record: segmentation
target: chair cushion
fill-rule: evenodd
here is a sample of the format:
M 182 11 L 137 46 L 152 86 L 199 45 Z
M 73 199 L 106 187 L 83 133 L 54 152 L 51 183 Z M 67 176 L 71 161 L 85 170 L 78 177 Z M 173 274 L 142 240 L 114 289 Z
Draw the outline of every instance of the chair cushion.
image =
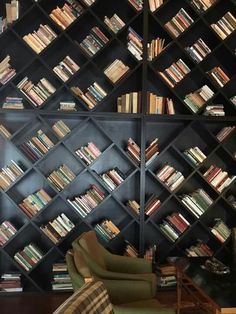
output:
M 101 245 L 100 244 L 97 239 L 95 231 L 89 231 L 87 232 L 82 234 L 80 238 L 79 239 L 79 243 L 82 248 L 88 253 L 92 260 L 98 264 L 98 265 L 104 269 L 106 269 L 105 260 L 104 262 L 103 254 L 100 248 Z
M 80 252 L 77 250 L 75 250 L 73 255 L 74 259 L 74 263 L 76 267 L 76 268 L 80 275 L 84 278 L 91 278 L 92 276 L 90 271 L 84 259 L 82 252 Z
M 102 282 L 94 282 L 85 284 L 82 288 L 77 291 L 60 306 L 53 314 L 114 314 L 111 302 L 110 302 L 108 294 Z

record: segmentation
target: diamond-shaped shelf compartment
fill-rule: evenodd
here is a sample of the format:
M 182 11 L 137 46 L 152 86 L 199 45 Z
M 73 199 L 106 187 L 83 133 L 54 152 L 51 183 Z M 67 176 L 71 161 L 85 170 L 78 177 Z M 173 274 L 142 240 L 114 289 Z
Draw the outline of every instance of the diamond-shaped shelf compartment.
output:
M 88 119 L 90 120 L 84 121 L 81 125 L 69 138 L 66 142 L 66 146 L 71 150 L 75 152 L 82 147 L 84 147 L 88 145 L 88 143 L 92 142 L 100 151 L 102 153 L 108 149 L 108 148 L 112 143 L 111 141 L 106 134 L 97 124 L 93 119 Z M 87 165 L 86 161 L 83 160 L 75 153 L 79 160 L 85 165 Z M 101 154 L 98 158 L 93 161 L 90 165 L 97 162 L 102 156 Z
M 149 171 L 147 171 L 146 174 L 146 179 L 145 177 L 146 182 L 145 199 L 146 204 L 152 195 L 153 195 L 163 203 L 166 199 L 170 197 L 170 193 L 167 189 L 163 189 L 162 185 L 158 182 L 153 174 Z

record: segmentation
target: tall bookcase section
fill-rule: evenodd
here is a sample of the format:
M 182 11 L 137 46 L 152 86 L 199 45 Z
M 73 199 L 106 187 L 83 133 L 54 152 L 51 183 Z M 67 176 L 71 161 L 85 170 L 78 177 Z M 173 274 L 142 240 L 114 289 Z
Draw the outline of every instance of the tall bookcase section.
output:
M 83 232 L 92 229 L 97 231 L 101 241 L 111 251 L 122 254 L 128 241 L 142 256 L 150 246 L 157 245 L 157 260 L 161 262 L 171 255 L 184 255 L 203 245 L 209 254 L 225 259 L 230 255 L 230 239 L 220 239 L 212 232 L 220 219 L 229 229 L 236 224 L 235 204 L 236 190 L 234 181 L 221 190 L 207 171 L 212 166 L 220 168 L 231 177 L 236 174 L 235 160 L 236 156 L 235 110 L 236 96 L 235 44 L 236 34 L 233 30 L 222 40 L 212 26 L 229 12 L 236 16 L 236 2 L 219 0 L 206 11 L 198 11 L 189 0 L 179 1 L 167 0 L 152 13 L 149 8 L 149 1 L 144 1 L 143 7 L 134 8 L 128 0 L 115 1 L 97 0 L 90 6 L 81 0 L 74 17 L 67 26 L 66 20 L 57 21 L 52 15 L 54 9 L 63 7 L 67 0 L 20 0 L 19 18 L 7 27 L 0 35 L 0 62 L 9 56 L 11 70 L 9 79 L 0 86 L 0 168 L 18 165 L 22 171 L 10 181 L 4 176 L 6 185 L 0 192 L 0 224 L 8 220 L 18 231 L 0 246 L 0 273 L 21 272 L 24 291 L 47 291 L 51 290 L 52 264 L 63 259 L 73 240 Z M 22 267 L 15 256 L 27 246 L 34 244 L 40 251 L 40 260 L 27 268 Z M 58 237 L 47 232 L 56 219 L 62 219 L 63 213 L 70 222 L 68 229 Z M 103 220 L 111 221 L 119 231 L 111 240 L 100 230 Z M 181 33 L 173 32 L 173 20 L 184 10 L 191 17 L 180 24 Z M 216 105 L 223 105 L 225 116 L 220 117 L 205 115 L 208 110 L 221 110 Z M 166 178 L 165 167 L 170 171 L 176 171 L 179 179 L 177 183 Z M 46 44 L 31 38 L 48 31 Z M 180 216 L 182 221 L 176 234 L 167 230 L 174 225 Z M 192 196 L 197 197 L 199 204 L 190 206 L 184 200 Z M 212 71 L 219 67 L 229 79 L 221 79 Z M 169 100 L 173 101 L 175 114 L 170 116 L 167 105 Z M 139 145 L 140 151 L 134 156 L 127 147 Z M 191 155 L 190 150 L 197 147 L 200 161 Z M 194 54 L 192 48 L 197 42 L 202 53 Z M 181 66 L 183 71 L 175 70 L 173 75 L 173 64 Z M 160 112 L 154 105 L 159 102 L 164 106 Z M 199 103 L 198 91 L 206 98 Z M 164 46 L 163 50 L 157 45 L 158 39 Z M 154 153 L 145 151 L 155 146 Z M 140 47 L 135 50 L 132 40 Z M 0 8 L 3 13 L 5 6 L 1 4 Z M 167 25 L 172 19 L 172 28 Z M 15 110 L 23 105 L 24 110 Z M 202 202 L 202 195 L 208 201 Z M 129 206 L 135 203 L 137 207 Z

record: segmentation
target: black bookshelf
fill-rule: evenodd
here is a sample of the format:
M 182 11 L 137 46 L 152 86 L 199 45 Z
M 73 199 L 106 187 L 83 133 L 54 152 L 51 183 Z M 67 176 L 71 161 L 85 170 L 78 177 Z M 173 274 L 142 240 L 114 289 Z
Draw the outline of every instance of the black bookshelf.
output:
M 125 0 L 115 1 L 98 0 L 88 8 L 82 3 L 85 12 L 64 31 L 48 16 L 57 5 L 62 6 L 65 1 L 57 0 L 49 1 L 20 0 L 20 17 L 0 35 L 0 61 L 10 54 L 11 64 L 18 72 L 8 83 L 0 87 L 0 104 L 4 102 L 7 96 L 23 98 L 25 110 L 9 110 L 0 108 L 0 122 L 13 134 L 7 139 L 0 134 L 0 167 L 4 167 L 11 159 L 22 164 L 25 171 L 6 191 L 0 191 L 0 223 L 9 219 L 19 230 L 7 243 L 0 247 L 0 273 L 14 271 L 21 272 L 24 290 L 42 292 L 51 290 L 52 264 L 63 258 L 72 241 L 83 232 L 91 229 L 99 222 L 106 218 L 111 220 L 121 231 L 117 237 L 104 245 L 114 252 L 120 253 L 124 240 L 128 240 L 138 251 L 141 257 L 149 246 L 157 244 L 157 262 L 163 262 L 168 256 L 185 255 L 185 249 L 196 243 L 198 239 L 206 243 L 214 252 L 215 256 L 226 260 L 231 253 L 229 240 L 221 244 L 211 232 L 215 218 L 221 218 L 230 228 L 236 225 L 236 211 L 227 199 L 230 194 L 236 196 L 235 182 L 220 193 L 205 180 L 203 173 L 213 163 L 235 175 L 236 130 L 222 142 L 217 141 L 216 135 L 223 127 L 236 125 L 236 108 L 229 99 L 236 94 L 235 45 L 236 31 L 222 41 L 210 26 L 228 11 L 236 14 L 236 3 L 232 0 L 227 1 L 219 0 L 205 12 L 199 13 L 191 6 L 190 1 L 167 1 L 154 13 L 149 10 L 148 1 L 144 1 L 143 10 L 138 12 Z M 210 117 L 202 115 L 203 108 L 194 114 L 184 102 L 185 95 L 206 84 L 216 93 L 207 104 L 224 104 L 225 117 Z M 44 76 L 57 90 L 37 109 L 16 86 L 26 76 L 36 84 Z M 34 163 L 20 150 L 20 144 L 32 137 L 39 129 L 43 130 L 56 145 Z M 103 201 L 84 218 L 66 201 L 86 192 L 94 183 L 106 193 Z M 213 203 L 200 218 L 196 218 L 181 202 L 180 196 L 201 187 L 213 198 Z M 36 54 L 23 40 L 23 36 L 37 29 L 40 24 L 48 24 L 58 36 L 40 54 Z M 65 213 L 76 227 L 55 245 L 39 227 L 61 214 Z M 176 212 L 182 213 L 192 225 L 173 243 L 164 235 L 159 226 L 167 215 Z M 23 199 L 42 187 L 53 199 L 31 219 L 17 206 Z M 192 71 L 174 88 L 170 88 L 158 73 L 180 58 L 184 59 Z M 79 86 L 83 91 L 96 80 L 107 92 L 107 96 L 90 111 L 83 101 L 71 91 L 71 86 Z M 32 241 L 44 252 L 43 258 L 28 272 L 18 265 L 13 258 L 14 254 Z M 89 57 L 78 44 L 86 37 L 93 26 L 98 26 L 110 40 L 95 56 Z M 147 114 L 147 92 L 173 99 L 176 115 L 164 115 Z M 156 176 L 157 170 L 167 161 L 184 174 L 185 179 L 176 190 L 170 191 Z M 195 21 L 178 39 L 173 37 L 164 26 L 182 6 Z M 142 92 L 141 112 L 137 114 L 117 113 L 117 97 L 135 91 Z M 60 192 L 46 178 L 49 173 L 59 167 L 63 162 L 76 174 L 76 178 Z M 80 70 L 64 82 L 53 72 L 53 68 L 68 55 L 80 66 Z M 201 63 L 196 63 L 184 49 L 191 45 L 201 36 L 211 49 L 211 53 Z M 115 85 L 103 74 L 104 68 L 118 58 L 131 68 Z M 132 27 L 143 39 L 143 60 L 139 61 L 127 50 L 127 39 L 128 27 Z M 125 180 L 111 192 L 98 175 L 117 166 L 126 176 Z M 102 152 L 101 156 L 88 166 L 74 151 L 90 142 L 95 143 Z M 152 61 L 147 61 L 147 43 L 158 36 L 166 39 L 167 48 Z M 221 66 L 229 75 L 231 79 L 223 88 L 219 88 L 205 73 L 215 66 Z M 195 167 L 182 152 L 193 146 L 199 146 L 208 158 L 201 164 Z M 145 144 L 158 137 L 160 153 L 149 166 L 145 165 Z M 110 16 L 118 14 L 126 24 L 117 34 L 113 33 L 103 21 L 105 15 Z M 127 141 L 130 137 L 141 147 L 141 162 L 138 166 L 126 152 Z M 162 201 L 161 207 L 151 217 L 144 214 L 146 200 L 153 193 Z M 61 140 L 52 129 L 53 124 L 62 119 L 72 131 Z M 69 112 L 57 110 L 61 101 L 75 101 L 77 111 Z M 135 215 L 125 204 L 131 198 L 140 203 L 140 216 Z

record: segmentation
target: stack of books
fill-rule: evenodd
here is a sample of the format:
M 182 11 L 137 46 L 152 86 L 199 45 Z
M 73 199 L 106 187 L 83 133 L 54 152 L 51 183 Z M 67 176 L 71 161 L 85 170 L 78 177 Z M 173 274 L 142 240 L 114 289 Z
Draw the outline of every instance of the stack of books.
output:
M 153 93 L 149 92 L 148 91 L 148 96 L 147 113 L 150 114 L 165 114 L 174 115 L 175 113 L 175 111 L 173 101 L 171 98 L 167 98 L 162 96 L 158 96 Z
M 176 38 L 186 30 L 188 29 L 190 25 L 194 23 L 194 21 L 190 16 L 185 10 L 186 9 L 181 8 L 178 12 L 170 21 L 165 24 L 166 29 Z
M 175 287 L 177 283 L 176 274 L 176 270 L 174 266 L 166 264 L 167 265 L 162 265 L 158 268 L 157 272 L 158 276 L 157 275 L 158 280 L 157 285 L 161 288 L 171 287 Z
M 230 237 L 231 232 L 227 225 L 220 219 L 217 219 L 217 221 L 214 226 L 210 229 L 211 231 L 220 242 L 223 243 Z
M 133 211 L 138 215 L 140 214 L 140 206 L 138 202 L 134 200 L 128 200 L 128 202 L 126 204 L 127 208 L 131 209 Z
M 47 176 L 47 180 L 59 191 L 61 191 L 76 178 L 76 176 L 73 172 L 73 171 L 69 169 L 69 167 L 64 164 L 63 164 L 56 170 L 55 170 Z
M 145 213 L 147 216 L 151 216 L 152 215 L 159 209 L 161 205 L 161 201 L 153 194 L 152 194 L 147 201 L 145 205 Z
M 22 292 L 23 290 L 21 283 L 21 274 L 17 273 L 5 273 L 1 275 L 0 284 L 0 292 Z
M 96 0 L 82 0 L 82 1 L 85 5 L 90 6 L 94 3 L 95 3 Z
M 25 270 L 28 271 L 32 269 L 43 257 L 43 252 L 34 244 L 32 243 L 24 247 L 24 249 L 16 253 L 14 256 L 15 261 Z
M 59 103 L 59 107 L 58 110 L 63 111 L 77 111 L 76 107 L 76 103 L 72 101 L 62 101 Z
M 219 67 L 214 67 L 213 69 L 207 72 L 209 76 L 213 79 L 214 83 L 215 81 L 219 87 L 223 87 L 226 83 L 230 81 L 230 79 L 223 70 Z
M 101 179 L 105 182 L 109 189 L 109 190 L 113 191 L 115 189 L 125 180 L 126 176 L 116 167 L 113 169 L 109 170 L 106 172 L 100 175 Z
M 101 152 L 97 146 L 92 142 L 90 142 L 85 146 L 83 146 L 75 151 L 76 154 L 88 165 L 89 165 L 95 161 L 101 154 Z
M 25 214 L 30 218 L 34 217 L 39 211 L 43 208 L 52 200 L 51 196 L 49 196 L 45 190 L 41 189 L 40 190 L 31 194 L 24 199 L 23 199 L 22 203 L 18 204 L 18 205 Z
M 218 167 L 214 165 L 211 165 L 209 168 L 203 175 L 210 184 L 220 193 L 232 183 L 236 177 L 236 176 L 229 177 L 229 175 L 227 171 L 223 171 L 222 168 Z
M 103 70 L 104 74 L 108 77 L 111 82 L 115 84 L 118 81 L 130 70 L 129 66 L 125 65 L 121 60 L 117 59 L 116 58 L 110 65 Z
M 126 240 L 125 243 L 126 241 L 126 246 L 124 251 L 124 255 L 130 257 L 138 257 L 138 252 L 135 247 Z
M 108 27 L 108 28 L 116 34 L 117 33 L 125 26 L 125 24 L 117 14 L 115 14 L 110 18 L 109 19 L 106 15 L 104 18 L 104 22 Z
M 222 128 L 217 134 L 216 137 L 217 138 L 219 142 L 223 142 L 234 130 L 236 126 L 230 126 Z
M 16 70 L 12 68 L 10 64 L 11 58 L 8 54 L 0 63 L 0 83 L 3 85 L 7 83 L 10 80 L 16 75 Z
M 225 116 L 224 105 L 218 104 L 219 105 L 216 104 L 212 105 L 207 105 L 204 111 L 203 115 L 208 116 Z
M 149 261 L 153 264 L 155 263 L 156 259 L 156 249 L 157 249 L 156 245 L 152 245 L 150 246 L 145 250 L 144 259 L 148 260 Z
M 152 12 L 156 11 L 164 2 L 164 0 L 149 0 L 149 5 L 151 13 Z
M 5 244 L 17 231 L 17 230 L 12 223 L 8 221 L 4 221 L 0 226 L 0 244 L 1 246 Z
M 203 39 L 199 38 L 193 45 L 185 48 L 185 49 L 187 52 L 191 57 L 194 61 L 198 63 L 202 61 L 207 55 L 211 53 L 211 50 L 204 41 Z
M 0 172 L 0 188 L 4 190 L 8 188 L 23 174 L 24 174 L 24 170 L 15 162 L 12 160 L 11 159 L 11 163 L 3 167 Z
M 148 61 L 151 61 L 157 57 L 166 47 L 164 47 L 165 41 L 165 39 L 159 38 L 159 37 L 157 38 L 152 40 L 150 44 L 149 42 L 147 46 L 148 52 L 147 51 L 148 56 Z
M 57 36 L 57 35 L 48 25 L 44 25 L 40 24 L 40 26 L 38 30 L 28 34 L 28 35 L 23 36 L 23 40 L 38 54 L 42 52 Z
M 182 59 L 179 59 L 178 61 L 171 64 L 170 67 L 167 68 L 163 71 L 165 72 L 158 72 L 167 84 L 172 88 L 174 88 L 176 84 L 177 84 L 191 71 L 190 69 Z
M 191 110 L 195 113 L 208 101 L 213 97 L 214 93 L 207 85 L 204 85 L 204 86 L 197 90 L 185 96 L 184 102 L 186 103 Z
M 227 12 L 216 24 L 211 24 L 212 29 L 217 33 L 219 37 L 223 40 L 229 36 L 236 28 L 236 20 L 232 13 L 231 12 Z
M 101 100 L 107 96 L 107 92 L 96 82 L 93 83 L 93 84 L 88 87 L 86 92 L 84 94 L 82 91 L 79 87 L 71 87 L 71 89 L 75 94 L 76 96 L 80 97 L 83 101 L 88 107 L 89 109 L 93 109 Z
M 57 8 L 52 11 L 49 15 L 54 21 L 57 24 L 64 30 L 74 22 L 84 11 L 83 7 L 78 3 L 78 1 L 73 0 L 70 0 L 66 1 L 62 8 L 57 7 Z
M 174 213 L 170 215 L 166 217 L 166 218 L 159 226 L 161 230 L 164 234 L 171 242 L 175 242 L 186 230 L 190 225 L 190 223 L 179 213 Z
M 85 217 L 95 208 L 102 202 L 105 197 L 105 193 L 97 186 L 95 185 L 91 185 L 90 189 L 85 192 L 86 193 L 75 197 L 74 198 L 73 200 L 67 199 L 67 200 L 72 207 L 84 218 Z
M 16 97 L 6 97 L 5 101 L 2 106 L 3 109 L 24 109 L 24 106 L 22 98 Z
M 143 0 L 128 0 L 129 3 L 134 7 L 136 11 L 141 11 L 143 8 Z
M 128 34 L 127 38 L 128 42 L 127 43 L 127 48 L 134 56 L 138 61 L 140 61 L 142 60 L 143 48 L 143 38 L 138 35 L 137 32 L 135 32 L 133 28 L 129 27 L 128 30 Z
M 191 4 L 196 10 L 200 12 L 204 12 L 208 10 L 212 5 L 216 3 L 217 0 L 191 0 Z
M 66 263 L 65 262 L 63 263 L 57 263 L 53 264 L 52 273 L 53 271 L 52 290 L 55 291 L 73 291 L 73 289 L 71 279 L 68 273 L 68 271 Z
M 132 92 L 123 95 L 117 98 L 117 112 L 122 113 L 140 113 L 141 111 L 141 92 Z
M 32 103 L 35 107 L 38 107 L 42 105 L 51 95 L 55 93 L 56 89 L 46 78 L 42 78 L 36 85 L 30 80 L 26 77 L 18 83 L 17 86 L 21 91 Z
M 94 229 L 101 238 L 107 242 L 108 242 L 112 239 L 116 237 L 120 232 L 119 228 L 115 226 L 113 222 L 109 220 L 105 219 L 107 220 L 102 221 L 102 222 L 95 225 Z
M 208 256 L 210 257 L 214 255 L 214 253 L 212 249 L 204 242 L 200 240 L 198 240 L 197 244 L 191 246 L 185 250 L 187 255 L 187 256 L 192 257 L 201 257 Z
M 184 153 L 189 160 L 196 166 L 197 166 L 203 162 L 207 157 L 206 156 L 201 150 L 199 147 L 196 146 L 185 150 Z
M 175 168 L 169 165 L 166 165 L 162 167 L 161 168 L 156 174 L 160 181 L 161 181 L 172 191 L 173 191 L 183 182 L 185 178 L 184 177 L 180 171 L 175 170 Z
M 235 105 L 233 106 L 236 106 L 236 96 L 234 96 L 230 98 L 231 102 Z
M 88 34 L 79 45 L 84 50 L 86 54 L 90 57 L 94 56 L 97 52 L 109 42 L 109 40 L 106 36 L 100 29 L 99 27 L 93 27 L 90 31 L 89 36 Z
M 157 138 L 155 138 L 147 147 L 145 150 L 145 154 L 146 166 L 149 166 L 151 163 L 156 157 L 159 153 L 159 149 L 158 144 L 159 139 Z
M 65 136 L 71 132 L 70 128 L 61 120 L 57 121 L 52 127 L 53 130 L 57 135 L 60 139 L 64 138 Z
M 181 196 L 180 197 L 181 201 L 189 210 L 192 214 L 198 218 L 213 204 L 213 200 L 212 199 L 203 189 L 200 188 L 189 194 L 185 194 Z
M 42 130 L 37 130 L 37 135 L 32 137 L 30 141 L 25 142 L 20 145 L 20 149 L 25 153 L 28 158 L 34 162 L 38 160 L 48 152 L 54 145 L 54 144 L 51 140 Z
M 68 56 L 66 56 L 58 65 L 53 68 L 53 70 L 58 76 L 60 78 L 65 82 L 79 70 L 81 68 Z
M 63 213 L 57 217 L 53 220 L 48 222 L 46 225 L 40 226 L 40 228 L 50 239 L 55 245 L 65 237 L 67 236 L 67 235 L 75 226 L 67 216 Z
M 236 197 L 234 195 L 230 194 L 227 198 L 227 200 L 231 205 L 235 210 L 236 208 Z
M 0 124 L 0 134 L 1 134 L 8 139 L 13 135 L 11 133 L 4 125 Z

